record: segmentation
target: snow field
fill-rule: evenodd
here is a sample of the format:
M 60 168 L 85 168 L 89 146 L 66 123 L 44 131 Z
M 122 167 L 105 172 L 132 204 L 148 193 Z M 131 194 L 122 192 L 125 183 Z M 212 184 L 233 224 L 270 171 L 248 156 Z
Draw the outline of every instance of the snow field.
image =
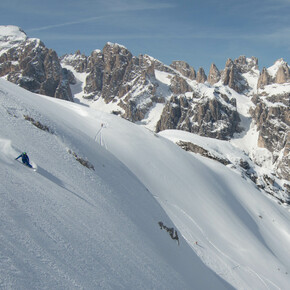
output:
M 208 269 L 180 236 L 180 247 L 164 230 L 160 231 L 159 220 L 169 227 L 175 226 L 149 191 L 128 167 L 97 143 L 94 138 L 102 123 L 109 124 L 103 131 L 116 136 L 116 130 L 121 130 L 126 138 L 133 125 L 113 116 L 91 110 L 82 106 L 35 95 L 5 81 L 0 79 L 0 117 L 1 121 L 0 142 L 0 200 L 0 287 L 6 289 L 123 289 L 192 289 L 193 285 L 201 289 L 222 289 L 231 287 Z M 36 173 L 13 160 L 24 149 L 37 167 Z M 23 118 L 24 113 L 51 129 L 51 133 L 39 129 Z M 94 165 L 94 170 L 82 166 L 68 150 Z M 113 141 L 103 133 L 109 148 Z M 128 156 L 133 155 L 132 159 L 137 160 L 137 156 L 126 151 Z

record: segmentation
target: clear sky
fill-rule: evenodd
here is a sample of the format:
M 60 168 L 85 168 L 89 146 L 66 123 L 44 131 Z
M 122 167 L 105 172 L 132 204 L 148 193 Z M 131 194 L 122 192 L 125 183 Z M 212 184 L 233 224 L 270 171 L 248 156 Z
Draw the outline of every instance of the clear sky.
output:
M 27 0 L 0 0 L 0 13 L 1 25 L 14 25 L 19 26 L 31 37 L 40 38 L 48 48 L 55 49 L 59 56 L 68 53 L 73 53 L 78 49 L 87 55 L 96 49 L 102 49 L 107 42 L 119 43 L 127 47 L 133 55 L 147 54 L 169 65 L 174 60 L 182 60 L 187 62 L 197 70 L 201 66 L 208 72 L 211 63 L 215 63 L 219 69 L 223 69 L 228 58 L 234 59 L 242 55 L 249 57 L 254 56 L 258 58 L 260 70 L 263 66 L 270 67 L 277 59 L 281 58 L 290 63 L 290 0 L 142 0 Z

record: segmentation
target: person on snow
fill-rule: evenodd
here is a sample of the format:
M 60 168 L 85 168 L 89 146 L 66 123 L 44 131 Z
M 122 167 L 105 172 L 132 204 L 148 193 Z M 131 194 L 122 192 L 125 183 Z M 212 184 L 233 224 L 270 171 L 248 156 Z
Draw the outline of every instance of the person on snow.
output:
M 17 160 L 21 157 L 22 157 L 22 163 L 31 168 L 32 168 L 32 165 L 30 165 L 29 160 L 29 158 L 26 152 L 21 153 L 17 158 L 14 159 Z

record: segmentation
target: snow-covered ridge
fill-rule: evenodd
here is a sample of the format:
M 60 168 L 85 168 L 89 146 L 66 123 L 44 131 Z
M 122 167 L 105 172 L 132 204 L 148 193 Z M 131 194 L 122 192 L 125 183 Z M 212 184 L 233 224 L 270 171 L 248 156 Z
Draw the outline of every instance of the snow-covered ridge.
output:
M 118 47 L 124 49 L 128 50 L 127 49 L 124 45 L 123 45 L 116 43 L 108 42 L 105 44 L 111 47 Z
M 23 30 L 16 26 L 8 25 L 10 26 L 0 26 L 0 54 L 4 53 L 6 51 L 14 46 L 19 44 L 27 39 L 27 36 Z
M 277 74 L 278 71 L 280 67 L 286 65 L 290 68 L 286 61 L 285 62 L 283 58 L 279 59 L 273 64 L 273 65 L 268 68 L 267 69 L 268 72 L 271 77 L 272 75 L 273 79 Z

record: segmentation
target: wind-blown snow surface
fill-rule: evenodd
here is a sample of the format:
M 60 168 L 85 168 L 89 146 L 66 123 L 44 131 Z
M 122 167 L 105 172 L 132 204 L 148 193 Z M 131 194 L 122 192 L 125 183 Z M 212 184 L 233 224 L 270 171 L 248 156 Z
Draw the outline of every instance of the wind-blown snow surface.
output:
M 167 139 L 144 128 L 112 115 L 90 109 L 83 106 L 33 94 L 0 79 L 0 133 L 0 199 L 0 288 L 33 289 L 79 288 L 92 289 L 219 289 L 231 287 L 205 267 L 202 261 L 237 289 L 287 289 L 290 283 L 290 227 L 290 217 L 288 209 L 280 205 L 257 190 L 252 183 L 227 167 L 216 162 L 184 151 Z M 23 150 L 27 151 L 33 163 L 37 164 L 37 173 L 12 160 Z M 180 245 L 157 225 L 160 220 L 167 226 L 177 228 L 180 238 Z M 24 119 L 25 114 L 49 128 L 52 133 L 40 130 Z M 68 150 L 89 161 L 96 170 L 90 170 L 80 164 Z M 101 146 L 95 139 L 106 146 Z
M 157 139 L 144 129 L 113 116 L 91 110 L 79 105 L 33 94 L 5 81 L 0 79 L 0 219 L 0 289 L 7 289 L 226 289 L 231 287 L 207 267 L 203 263 L 180 235 L 180 245 L 164 230 L 160 229 L 158 222 L 162 221 L 167 227 L 175 226 L 149 191 L 125 165 L 95 141 L 96 134 L 104 122 L 109 125 L 105 130 L 110 134 L 106 140 L 110 148 L 111 142 L 118 142 L 118 135 L 127 142 L 119 142 L 124 151 L 123 159 L 138 161 L 138 151 L 134 152 L 130 150 L 131 134 L 141 134 L 144 143 Z M 32 162 L 37 168 L 36 173 L 13 159 L 23 150 L 28 152 Z M 28 116 L 48 127 L 51 133 L 41 130 L 23 117 Z M 79 157 L 89 161 L 95 170 L 82 166 L 69 151 Z

